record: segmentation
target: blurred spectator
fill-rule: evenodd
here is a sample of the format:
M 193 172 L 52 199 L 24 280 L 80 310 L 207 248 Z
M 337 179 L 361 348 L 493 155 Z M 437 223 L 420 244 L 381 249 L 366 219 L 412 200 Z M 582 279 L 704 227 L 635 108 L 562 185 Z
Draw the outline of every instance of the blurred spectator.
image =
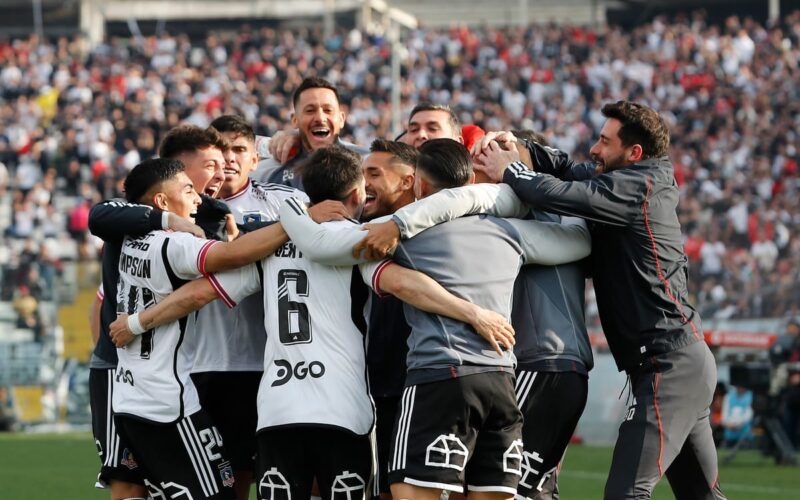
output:
M 33 331 L 34 335 L 34 341 L 41 342 L 44 332 L 44 328 L 39 309 L 39 305 L 37 299 L 32 296 L 27 286 L 22 285 L 18 287 L 17 295 L 13 301 L 13 307 L 17 315 L 16 328 L 29 329 Z
M 800 445 L 800 321 L 793 317 L 787 324 L 785 333 L 779 337 L 770 349 L 770 358 L 773 368 L 773 375 L 771 383 L 770 393 L 778 398 L 780 405 L 780 411 L 785 431 L 796 448 Z
M 742 387 L 736 387 L 728 391 L 723 398 L 722 408 L 721 423 L 724 430 L 724 441 L 725 445 L 730 447 L 735 445 L 742 440 L 749 440 L 752 436 L 752 422 L 754 414 L 752 406 L 753 398 L 752 392 Z

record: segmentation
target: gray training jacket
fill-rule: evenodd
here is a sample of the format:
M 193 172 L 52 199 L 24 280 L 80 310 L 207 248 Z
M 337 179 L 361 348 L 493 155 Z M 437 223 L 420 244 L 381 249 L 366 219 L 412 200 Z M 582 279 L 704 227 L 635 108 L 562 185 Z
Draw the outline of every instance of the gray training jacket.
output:
M 593 366 L 593 357 L 585 322 L 585 275 L 583 261 L 573 261 L 559 265 L 528 264 L 522 267 L 514 288 L 511 322 L 516 331 L 514 352 L 520 369 L 535 371 L 588 373 Z M 467 215 L 485 213 L 501 217 L 523 217 L 543 222 L 573 224 L 578 223 L 577 219 L 531 210 L 505 185 L 480 184 L 444 190 L 398 211 L 394 217 L 405 239 L 433 225 Z M 563 248 L 556 251 L 568 253 Z

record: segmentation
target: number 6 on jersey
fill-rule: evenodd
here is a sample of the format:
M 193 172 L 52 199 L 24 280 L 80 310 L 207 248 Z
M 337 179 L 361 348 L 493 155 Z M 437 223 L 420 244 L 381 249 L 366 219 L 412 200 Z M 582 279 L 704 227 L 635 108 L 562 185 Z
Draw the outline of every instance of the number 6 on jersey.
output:
M 279 337 L 282 344 L 288 345 L 302 343 L 310 343 L 312 339 L 310 319 L 307 305 L 302 302 L 297 302 L 289 300 L 289 282 L 294 283 L 296 296 L 301 297 L 308 297 L 309 291 L 309 285 L 306 271 L 289 269 L 278 271 Z

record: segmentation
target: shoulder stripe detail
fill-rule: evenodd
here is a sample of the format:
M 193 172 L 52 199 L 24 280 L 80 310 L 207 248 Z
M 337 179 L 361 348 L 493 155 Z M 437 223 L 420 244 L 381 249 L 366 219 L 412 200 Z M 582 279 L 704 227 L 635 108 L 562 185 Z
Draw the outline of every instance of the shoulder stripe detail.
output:
M 207 274 L 206 277 L 217 295 L 229 309 L 236 307 L 237 303 L 230 297 L 216 278 L 214 274 Z
M 288 198 L 286 201 L 290 208 L 298 215 L 303 215 L 305 211 L 303 209 L 300 205 L 298 200 L 295 198 Z
M 388 294 L 382 293 L 380 287 L 380 279 L 383 272 L 389 265 L 393 263 L 393 260 L 389 259 L 390 260 L 386 260 L 377 267 L 373 273 L 372 280 L 372 289 L 378 296 L 382 298 L 388 296 Z
M 196 262 L 197 268 L 200 274 L 206 275 L 205 263 L 208 252 L 212 246 L 221 242 L 214 240 L 210 240 L 203 245 L 198 253 Z
M 265 183 L 257 181 L 252 181 L 252 186 L 262 191 L 280 191 L 292 193 L 299 191 L 292 187 L 281 184 L 273 183 L 269 182 Z

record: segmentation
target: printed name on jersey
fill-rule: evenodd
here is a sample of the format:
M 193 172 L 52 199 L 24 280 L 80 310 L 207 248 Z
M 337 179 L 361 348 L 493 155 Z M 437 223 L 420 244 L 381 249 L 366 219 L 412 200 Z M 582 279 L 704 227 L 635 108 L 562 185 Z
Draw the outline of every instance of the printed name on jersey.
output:
M 302 252 L 289 240 L 276 250 L 274 254 L 275 257 L 292 258 L 303 258 Z
M 123 253 L 120 257 L 119 264 L 119 269 L 120 273 L 125 273 L 138 278 L 151 278 L 151 261 L 148 259 L 143 259 L 126 254 Z
M 278 367 L 277 378 L 271 385 L 273 387 L 284 385 L 290 381 L 293 377 L 299 380 L 304 380 L 308 375 L 312 378 L 321 378 L 325 373 L 325 368 L 324 364 L 318 361 L 311 361 L 306 367 L 306 362 L 302 361 L 293 367 L 291 363 L 287 360 L 279 359 L 273 363 Z

